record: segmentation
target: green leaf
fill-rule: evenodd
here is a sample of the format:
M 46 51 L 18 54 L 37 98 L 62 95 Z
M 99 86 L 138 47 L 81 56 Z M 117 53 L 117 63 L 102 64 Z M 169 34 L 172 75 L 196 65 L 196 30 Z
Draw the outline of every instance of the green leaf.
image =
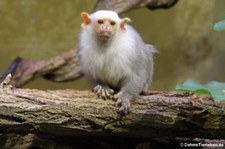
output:
M 183 83 L 178 83 L 176 87 L 176 90 L 183 91 L 191 92 L 195 93 L 204 94 L 208 94 L 212 96 L 215 101 L 225 101 L 225 83 L 222 83 L 214 81 L 208 83 L 204 85 L 199 83 L 199 82 L 193 80 L 189 80 Z
M 214 25 L 214 30 L 219 31 L 224 31 L 225 29 L 225 20 L 218 22 Z

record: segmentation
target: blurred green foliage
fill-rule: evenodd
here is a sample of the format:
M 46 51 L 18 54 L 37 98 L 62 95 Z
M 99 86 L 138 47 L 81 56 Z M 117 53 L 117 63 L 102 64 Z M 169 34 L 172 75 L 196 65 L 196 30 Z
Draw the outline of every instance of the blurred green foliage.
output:
M 214 26 L 214 30 L 219 31 L 225 31 L 225 20 L 224 20 L 217 22 Z
M 183 83 L 178 83 L 176 86 L 176 90 L 180 91 L 184 91 L 196 93 L 201 94 L 208 94 L 212 96 L 215 101 L 225 101 L 225 83 L 222 83 L 214 81 L 210 82 L 206 84 L 201 84 L 198 82 L 194 80 L 189 80 Z

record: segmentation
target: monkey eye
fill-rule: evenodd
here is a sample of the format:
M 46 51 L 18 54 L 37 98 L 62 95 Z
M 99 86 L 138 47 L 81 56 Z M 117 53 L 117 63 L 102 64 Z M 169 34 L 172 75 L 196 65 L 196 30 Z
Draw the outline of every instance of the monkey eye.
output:
M 103 24 L 105 22 L 102 20 L 98 20 L 98 24 Z
M 115 25 L 115 21 L 111 21 L 110 23 L 113 27 Z

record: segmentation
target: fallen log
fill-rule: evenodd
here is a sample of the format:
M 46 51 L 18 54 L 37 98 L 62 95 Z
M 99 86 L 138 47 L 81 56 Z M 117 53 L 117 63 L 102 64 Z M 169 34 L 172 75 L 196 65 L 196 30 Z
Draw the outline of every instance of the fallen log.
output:
M 221 103 L 213 102 L 209 96 L 178 92 L 172 92 L 152 91 L 143 96 L 141 96 L 132 103 L 130 113 L 121 119 L 118 119 L 117 108 L 112 100 L 103 100 L 96 97 L 96 95 L 89 91 L 65 90 L 47 90 L 25 89 L 13 88 L 9 83 L 10 78 L 9 77 L 1 84 L 0 93 L 0 131 L 5 133 L 22 131 L 31 133 L 32 132 L 45 133 L 55 135 L 87 135 L 96 136 L 101 135 L 124 136 L 131 136 L 136 138 L 140 137 L 145 138 L 178 137 L 216 139 L 220 138 L 225 139 L 225 134 L 223 133 L 225 130 L 225 105 Z

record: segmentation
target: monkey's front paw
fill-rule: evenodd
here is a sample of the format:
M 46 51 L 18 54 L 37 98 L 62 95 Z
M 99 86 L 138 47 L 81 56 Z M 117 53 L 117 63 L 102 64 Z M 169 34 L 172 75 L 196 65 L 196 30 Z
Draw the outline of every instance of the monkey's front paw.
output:
M 106 100 L 107 99 L 112 99 L 113 97 L 114 91 L 111 89 L 107 87 L 104 87 L 100 85 L 97 85 L 97 86 L 93 88 L 93 92 L 95 92 L 98 96 L 99 97 L 100 97 Z
M 129 112 L 130 107 L 130 103 L 129 100 L 125 100 L 125 99 L 118 98 L 116 104 L 119 108 L 118 113 L 122 116 L 127 115 Z

